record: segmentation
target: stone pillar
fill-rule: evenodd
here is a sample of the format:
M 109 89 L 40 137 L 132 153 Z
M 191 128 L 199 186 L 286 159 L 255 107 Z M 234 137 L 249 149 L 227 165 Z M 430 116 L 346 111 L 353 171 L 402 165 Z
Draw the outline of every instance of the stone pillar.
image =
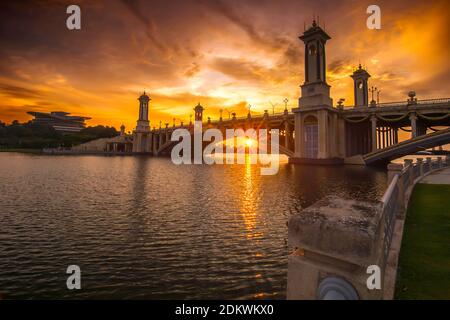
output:
M 417 160 L 417 164 L 419 168 L 419 176 L 423 176 L 424 172 L 423 167 L 423 160 L 422 158 L 418 158 Z
M 389 129 L 389 146 L 393 145 L 393 130 L 390 126 Z
M 302 113 L 298 112 L 294 114 L 295 120 L 295 157 L 300 158 L 304 157 L 303 156 L 304 151 L 304 130 L 303 132 L 304 125 L 303 121 L 304 121 Z
M 285 146 L 288 150 L 289 148 L 289 124 L 286 118 L 285 121 Z
M 318 114 L 318 159 L 325 159 L 330 157 L 329 152 L 329 141 L 328 136 L 329 132 L 328 119 L 328 112 L 325 110 L 319 110 L 317 114 Z
M 373 152 L 377 150 L 377 134 L 376 130 L 377 124 L 377 119 L 375 115 L 372 115 L 370 119 L 371 123 L 371 144 L 372 142 L 371 151 Z
M 418 136 L 417 129 L 417 117 L 415 113 L 411 113 L 409 117 L 411 124 L 411 138 L 414 138 Z
M 155 155 L 157 153 L 158 147 L 158 138 L 155 130 L 153 133 L 153 154 Z
M 438 168 L 443 168 L 442 157 L 438 156 L 440 157 L 437 157 L 438 164 Z
M 330 124 L 331 122 L 331 126 L 329 129 L 329 134 L 330 152 L 329 156 L 332 157 L 339 157 L 339 151 L 338 146 L 339 142 L 338 137 L 339 139 L 338 124 L 338 116 L 335 112 L 331 114 L 331 119 Z
M 388 183 L 386 184 L 390 185 L 395 175 L 398 174 L 400 175 L 402 170 L 403 170 L 403 165 L 396 163 L 389 163 L 387 167 L 388 171 Z
M 340 290 L 348 286 L 356 291 L 356 295 L 335 294 L 336 298 L 351 300 L 352 299 L 381 299 L 382 290 L 368 290 L 367 285 L 367 266 L 372 265 L 383 266 L 382 241 L 384 222 L 379 202 L 368 202 L 344 199 L 334 196 L 328 196 L 290 218 L 288 225 L 288 242 L 290 247 L 295 248 L 292 254 L 288 255 L 288 270 L 287 299 L 325 299 L 330 296 L 323 292 L 323 284 L 332 279 L 341 279 L 341 285 L 337 284 L 332 290 L 343 294 L 348 290 Z M 384 275 L 384 269 L 380 274 Z
M 404 162 L 404 167 L 409 169 L 407 169 L 409 172 L 409 180 L 408 184 L 411 185 L 412 185 L 414 180 L 413 173 L 413 160 L 409 159 L 405 159 Z
M 426 157 L 426 162 L 428 166 L 428 171 L 431 171 L 432 169 L 432 158 L 430 157 Z
M 338 146 L 339 157 L 344 158 L 346 157 L 346 142 L 347 140 L 345 126 L 345 120 L 340 118 L 338 118 L 338 132 L 337 136 L 338 140 Z
M 136 152 L 142 152 L 141 148 L 142 144 L 142 133 L 137 133 L 136 136 Z
M 167 123 L 166 122 L 165 135 L 165 142 L 166 144 L 169 140 L 170 141 L 169 133 L 169 129 L 168 128 L 169 124 Z

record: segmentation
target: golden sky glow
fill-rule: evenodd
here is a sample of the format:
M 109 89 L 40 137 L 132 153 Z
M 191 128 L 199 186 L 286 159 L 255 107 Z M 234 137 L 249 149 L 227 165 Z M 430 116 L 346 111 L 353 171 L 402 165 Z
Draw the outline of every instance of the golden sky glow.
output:
M 36 1 L 0 3 L 0 120 L 10 122 L 15 119 L 25 121 L 31 118 L 25 111 L 64 111 L 92 117 L 88 124 L 114 125 L 117 129 L 123 122 L 129 131 L 134 128 L 138 112 L 138 95 L 145 89 L 151 96 L 150 116 L 151 126 L 159 126 L 159 121 L 172 123 L 173 118 L 187 122 L 194 106 L 199 102 L 205 107 L 204 117 L 218 118 L 220 108 L 244 116 L 250 103 L 252 112 L 260 113 L 276 104 L 276 112 L 284 109 L 283 98 L 288 97 L 290 109 L 296 105 L 299 94 L 299 86 L 303 81 L 303 46 L 298 37 L 302 32 L 304 21 L 310 25 L 313 14 L 320 15 L 320 23 L 332 37 L 327 46 L 327 78 L 335 102 L 343 96 L 346 106 L 353 103 L 352 69 L 361 62 L 372 75 L 370 84 L 381 89 L 380 102 L 405 100 L 408 90 L 416 90 L 419 99 L 449 96 L 450 79 L 448 59 L 450 55 L 450 7 L 448 1 L 378 1 L 382 15 L 382 30 L 366 29 L 366 9 L 371 1 L 282 1 L 255 0 L 111 1 L 75 1 L 82 9 L 82 31 L 70 31 L 65 28 L 66 8 L 72 1 Z

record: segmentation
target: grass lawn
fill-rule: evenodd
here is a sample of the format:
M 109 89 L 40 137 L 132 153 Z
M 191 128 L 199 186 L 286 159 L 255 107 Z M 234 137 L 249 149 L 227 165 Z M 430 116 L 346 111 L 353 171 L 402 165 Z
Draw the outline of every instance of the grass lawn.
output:
M 397 299 L 450 299 L 450 185 L 424 184 L 416 184 L 409 202 L 399 260 L 395 297 Z

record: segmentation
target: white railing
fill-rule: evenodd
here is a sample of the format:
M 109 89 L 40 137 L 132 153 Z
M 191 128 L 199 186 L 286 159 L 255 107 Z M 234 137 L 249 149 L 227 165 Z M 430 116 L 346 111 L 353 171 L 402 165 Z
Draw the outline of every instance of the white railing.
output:
M 384 239 L 383 243 L 384 255 L 384 262 L 386 264 L 394 231 L 395 222 L 397 218 L 401 217 L 406 213 L 409 196 L 415 183 L 425 176 L 432 172 L 445 167 L 450 167 L 450 155 L 445 158 L 438 157 L 434 160 L 428 157 L 425 161 L 419 159 L 414 163 L 411 159 L 404 160 L 404 165 L 400 164 L 388 164 L 388 175 L 389 185 L 381 200 L 382 204 L 382 215 L 384 219 Z

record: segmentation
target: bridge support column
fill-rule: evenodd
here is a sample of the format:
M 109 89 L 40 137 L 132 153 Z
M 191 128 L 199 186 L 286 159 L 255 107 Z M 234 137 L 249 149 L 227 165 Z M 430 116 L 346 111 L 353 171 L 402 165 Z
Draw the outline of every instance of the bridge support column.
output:
M 168 123 L 166 123 L 165 134 L 165 142 L 166 144 L 169 140 L 170 142 L 169 132 Z
M 153 135 L 153 154 L 156 155 L 158 148 L 157 143 L 158 145 L 158 138 L 156 132 L 154 132 Z
M 318 158 L 321 159 L 325 159 L 330 157 L 329 146 L 329 131 L 328 114 L 325 110 L 321 110 L 319 111 L 318 112 L 318 141 L 319 139 L 318 148 L 319 148 L 318 153 Z
M 304 149 L 304 138 L 303 123 L 304 119 L 303 114 L 299 112 L 300 113 L 295 113 L 295 157 L 297 158 L 301 158 L 303 157 Z
M 377 150 L 377 120 L 376 116 L 372 115 L 370 119 L 371 123 L 371 151 L 373 152 Z
M 159 144 L 158 148 L 160 148 L 163 144 L 163 135 L 161 129 L 159 131 Z
M 337 121 L 338 129 L 337 133 L 338 132 L 337 136 L 338 140 L 338 157 L 343 158 L 347 157 L 346 156 L 346 146 L 347 142 L 346 131 L 346 127 L 345 120 L 339 117 L 338 117 Z
M 150 153 L 153 149 L 153 134 L 154 133 L 150 132 L 148 138 L 148 151 L 150 151 Z
M 411 113 L 409 117 L 411 124 L 411 138 L 414 138 L 418 136 L 417 127 L 417 117 L 415 113 Z
M 285 126 L 285 146 L 288 150 L 289 148 L 289 134 L 290 136 L 289 124 L 286 119 Z

